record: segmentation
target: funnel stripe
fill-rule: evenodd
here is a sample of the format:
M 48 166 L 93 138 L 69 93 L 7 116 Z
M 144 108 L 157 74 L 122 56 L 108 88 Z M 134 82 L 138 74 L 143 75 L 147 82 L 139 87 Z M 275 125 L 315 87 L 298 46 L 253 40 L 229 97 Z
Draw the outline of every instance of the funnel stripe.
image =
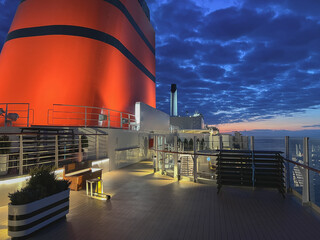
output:
M 154 55 L 155 55 L 155 50 L 154 48 L 141 29 L 132 16 L 128 10 L 123 4 L 123 3 L 118 0 L 103 0 L 108 3 L 111 4 L 120 10 L 125 16 L 135 30 L 139 35 L 144 42 Z M 21 3 L 25 2 L 27 0 L 21 0 L 20 4 Z
M 52 35 L 62 35 L 83 37 L 100 41 L 110 45 L 114 47 L 118 50 L 139 69 L 150 79 L 155 83 L 155 76 L 134 56 L 119 40 L 112 36 L 108 34 L 94 29 L 76 26 L 64 25 L 52 25 L 48 26 L 44 26 L 38 27 L 26 28 L 15 30 L 9 33 L 7 37 L 6 41 L 9 41 L 15 39 L 29 37 L 45 36 Z

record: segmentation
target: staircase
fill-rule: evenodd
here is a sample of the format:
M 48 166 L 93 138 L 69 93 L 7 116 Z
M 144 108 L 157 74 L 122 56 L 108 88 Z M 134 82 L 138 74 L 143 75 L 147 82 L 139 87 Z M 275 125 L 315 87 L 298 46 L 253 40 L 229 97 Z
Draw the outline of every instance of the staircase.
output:
M 193 176 L 193 160 L 191 156 L 192 155 L 180 155 L 181 167 L 181 176 Z

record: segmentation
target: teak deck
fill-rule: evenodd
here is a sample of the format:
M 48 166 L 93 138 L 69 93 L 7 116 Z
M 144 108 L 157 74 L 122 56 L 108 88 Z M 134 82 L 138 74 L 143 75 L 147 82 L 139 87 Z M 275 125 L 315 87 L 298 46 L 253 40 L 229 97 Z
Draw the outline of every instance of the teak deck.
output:
M 128 167 L 103 174 L 104 188 L 105 192 L 112 195 L 111 201 L 100 201 L 86 197 L 85 191 L 71 192 L 70 212 L 65 220 L 60 221 L 39 232 L 33 239 L 57 239 L 61 240 L 74 239 L 80 240 L 95 239 L 114 239 L 118 240 L 131 239 L 143 240 L 194 239 L 206 240 L 212 239 L 217 240 L 233 239 L 237 240 L 258 239 L 274 240 L 299 239 L 319 239 L 320 233 L 320 221 L 318 215 L 309 212 L 307 208 L 303 207 L 294 196 L 289 195 L 284 199 L 276 189 L 257 189 L 253 192 L 251 187 L 236 187 L 224 186 L 222 191 L 218 195 L 216 186 L 200 184 L 189 182 L 176 182 L 170 178 L 153 174 L 152 162 L 144 161 Z M 5 226 L 1 213 L 0 225 Z

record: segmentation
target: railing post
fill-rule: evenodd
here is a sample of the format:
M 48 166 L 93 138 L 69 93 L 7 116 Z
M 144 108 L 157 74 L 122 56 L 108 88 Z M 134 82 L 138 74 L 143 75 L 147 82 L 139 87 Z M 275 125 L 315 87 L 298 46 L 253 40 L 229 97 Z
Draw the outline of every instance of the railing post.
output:
M 196 136 L 194 136 L 193 143 L 193 153 L 194 151 L 193 156 L 193 170 L 194 182 L 197 182 L 197 158 L 196 151 L 197 153 L 196 140 L 197 139 Z
M 302 204 L 304 205 L 308 205 L 310 201 L 309 181 L 309 171 L 308 169 L 304 169 L 303 172 L 303 183 L 302 200 Z M 309 166 L 309 138 L 307 137 L 305 137 L 303 141 L 303 160 L 305 165 Z
M 96 158 L 98 161 L 99 157 L 99 136 L 97 135 L 95 136 L 96 140 L 95 143 L 96 141 Z
M 120 128 L 122 129 L 123 124 L 122 119 L 122 111 L 120 114 Z
M 174 153 L 173 155 L 174 161 L 174 178 L 177 179 L 178 179 L 178 153 Z M 176 136 L 174 136 L 174 146 L 173 150 L 174 152 L 178 152 L 178 137 Z
M 23 136 L 21 135 L 19 135 L 19 143 L 20 141 L 19 148 L 19 175 L 23 175 Z
M 162 152 L 162 159 L 161 164 L 162 162 L 161 167 L 161 174 L 164 175 L 165 171 L 165 152 Z M 166 150 L 164 148 L 164 138 L 165 137 L 161 136 L 161 142 L 162 146 L 161 149 L 162 151 Z
M 110 110 L 108 110 L 108 128 L 110 128 Z
M 79 139 L 78 142 L 79 140 L 78 145 L 78 157 L 79 159 L 76 160 L 80 162 L 82 161 L 82 156 L 83 158 L 82 153 L 82 148 L 81 135 L 79 135 Z
M 58 135 L 55 135 L 55 168 L 58 168 L 59 166 L 58 162 L 59 158 L 59 148 L 58 143 L 59 145 L 58 140 Z
M 108 151 L 109 139 L 108 141 L 109 137 L 110 136 L 106 135 L 106 147 L 105 145 L 106 155 L 104 156 L 108 157 L 109 153 L 108 155 Z M 108 169 L 108 171 L 109 171 L 109 170 Z
M 6 104 L 6 108 L 5 117 L 5 128 L 7 126 L 7 122 L 8 108 L 8 104 Z
M 288 162 L 286 162 L 286 189 L 287 193 L 289 190 L 289 192 L 291 191 L 290 174 L 290 163 Z M 288 159 L 290 158 L 289 153 L 289 136 L 286 136 L 285 139 L 285 158 Z
M 155 163 L 154 168 L 156 173 L 157 172 L 159 168 L 158 164 L 159 156 L 158 149 L 159 151 L 158 146 L 158 136 L 156 135 L 154 135 L 155 152 Z
M 221 134 L 219 137 L 219 150 L 223 150 L 223 139 Z
M 252 156 L 252 185 L 254 189 L 255 185 L 255 170 L 254 155 L 254 136 L 249 137 L 251 138 L 251 150 L 252 154 L 251 152 Z
M 87 127 L 87 107 L 85 105 L 85 127 Z
M 28 106 L 27 117 L 27 127 L 29 127 L 29 115 L 30 107 L 28 102 Z
M 250 139 L 250 147 L 251 151 L 254 151 L 254 136 L 251 136 Z

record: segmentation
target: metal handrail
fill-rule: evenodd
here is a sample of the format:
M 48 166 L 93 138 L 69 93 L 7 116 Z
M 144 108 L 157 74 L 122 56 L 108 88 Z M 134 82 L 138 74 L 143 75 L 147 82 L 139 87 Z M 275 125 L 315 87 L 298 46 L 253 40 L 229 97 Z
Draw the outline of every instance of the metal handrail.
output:
M 87 127 L 89 121 L 99 121 L 99 119 L 94 116 L 105 115 L 108 117 L 104 121 L 105 127 L 111 127 L 112 123 L 115 123 L 116 125 L 120 125 L 120 128 L 131 129 L 132 123 L 136 122 L 135 121 L 135 115 L 130 113 L 123 112 L 111 109 L 105 108 L 86 106 L 73 105 L 61 104 L 53 104 L 53 109 L 49 109 L 47 115 L 47 121 L 48 125 L 55 125 L 55 120 L 61 121 L 62 120 L 70 120 L 81 121 L 81 123 L 75 125 Z M 55 109 L 58 107 L 63 107 L 80 108 L 84 110 L 84 112 L 75 111 L 61 110 Z M 84 118 L 74 117 L 73 118 L 67 117 L 57 116 L 57 114 L 71 115 L 74 114 L 84 116 Z M 94 110 L 96 109 L 102 112 L 101 113 L 93 112 L 88 114 L 88 109 Z M 99 124 L 93 124 L 93 126 L 99 126 Z M 123 119 L 126 119 L 127 122 L 123 122 Z M 50 122 L 50 114 L 52 119 Z M 114 115 L 115 112 L 118 115 Z
M 284 158 L 284 160 L 293 164 L 304 168 L 315 172 L 320 174 L 320 170 L 318 169 L 313 168 L 308 166 L 304 164 L 299 163 L 288 159 Z
M 30 104 L 28 103 L 0 103 L 0 105 L 5 105 L 5 115 L 3 116 L 5 120 L 5 126 L 10 122 L 15 126 L 20 126 L 20 127 L 24 126 L 29 127 L 30 125 L 30 112 L 32 111 L 32 124 L 34 120 L 34 110 L 32 109 L 30 109 Z M 15 121 L 12 122 L 10 119 L 8 121 L 8 112 L 10 111 L 15 111 L 15 113 L 19 113 L 19 118 Z M 19 109 L 13 108 L 15 109 L 10 110 L 10 106 L 14 106 L 17 105 L 26 105 L 27 109 Z M 27 115 L 25 117 L 24 115 L 20 116 L 20 113 L 25 113 L 26 111 Z M 24 123 L 20 123 L 20 122 L 18 119 L 25 121 Z M 25 119 L 27 120 L 24 120 Z
M 88 136 L 88 146 L 84 147 L 87 149 L 82 156 L 87 158 L 88 160 L 99 159 L 106 156 L 107 152 L 106 148 L 100 148 L 100 144 L 99 141 L 105 141 L 104 137 L 108 136 L 108 133 L 76 133 L 78 134 L 70 133 L 43 133 L 31 132 L 33 133 L 24 132 L 22 133 L 0 133 L 0 135 L 6 135 L 10 136 L 9 141 L 0 141 L 3 143 L 11 142 L 11 146 L 5 147 L 0 147 L 0 150 L 8 150 L 6 154 L 7 158 L 1 163 L 2 171 L 7 171 L 7 174 L 17 174 L 21 175 L 28 172 L 29 167 L 47 164 L 51 164 L 57 167 L 63 165 L 63 161 L 72 161 L 80 158 L 75 154 L 82 152 L 83 146 L 81 146 L 82 141 L 80 140 L 80 136 Z M 50 138 L 38 140 L 35 136 L 48 137 Z M 34 136 L 32 140 L 28 139 L 30 138 L 25 139 L 25 136 Z M 8 172 L 9 168 L 11 172 Z

